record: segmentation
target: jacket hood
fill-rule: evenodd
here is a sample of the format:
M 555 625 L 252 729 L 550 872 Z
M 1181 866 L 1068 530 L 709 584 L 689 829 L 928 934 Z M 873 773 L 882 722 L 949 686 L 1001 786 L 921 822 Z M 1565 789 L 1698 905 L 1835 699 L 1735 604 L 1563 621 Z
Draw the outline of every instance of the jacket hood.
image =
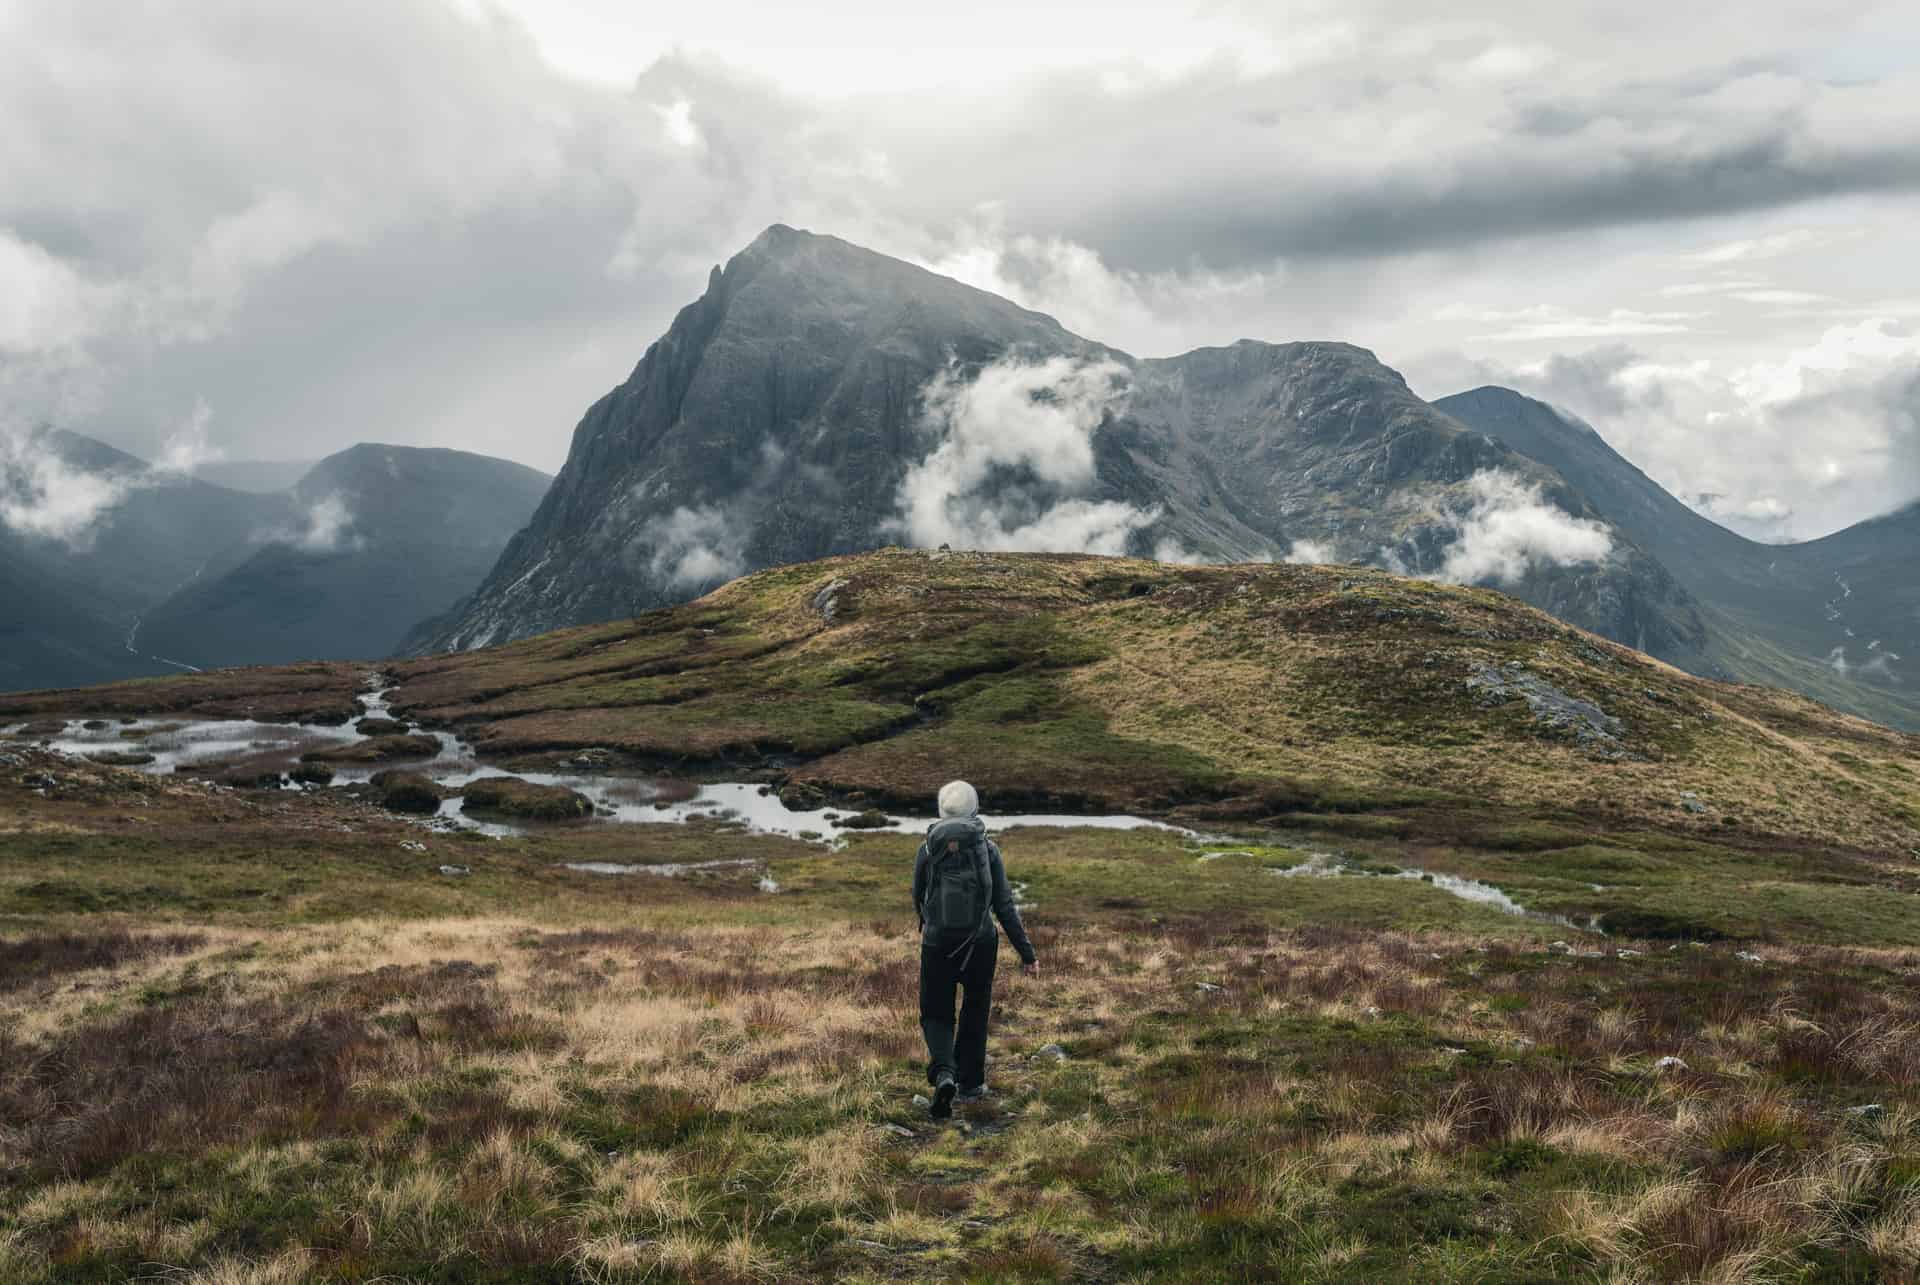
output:
M 928 836 L 930 841 L 941 842 L 951 839 L 984 835 L 986 828 L 985 823 L 977 816 L 946 818 L 938 821 L 929 827 Z

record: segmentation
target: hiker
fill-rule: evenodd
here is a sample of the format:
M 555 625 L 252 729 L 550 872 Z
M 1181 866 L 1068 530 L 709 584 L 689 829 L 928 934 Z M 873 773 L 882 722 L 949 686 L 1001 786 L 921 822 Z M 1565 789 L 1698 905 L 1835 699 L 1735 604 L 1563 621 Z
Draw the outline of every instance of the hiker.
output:
M 996 916 L 1030 976 L 1038 976 L 1038 959 L 1015 907 L 998 846 L 987 838 L 974 786 L 958 779 L 943 786 L 938 795 L 939 818 L 916 853 L 912 894 L 921 926 L 920 1004 L 921 1024 L 929 1055 L 927 1077 L 933 1088 L 931 1115 L 938 1120 L 951 1116 L 954 1098 L 969 1102 L 986 1096 L 985 1051 L 999 936 L 992 923 Z M 956 1029 L 955 985 L 964 991 Z

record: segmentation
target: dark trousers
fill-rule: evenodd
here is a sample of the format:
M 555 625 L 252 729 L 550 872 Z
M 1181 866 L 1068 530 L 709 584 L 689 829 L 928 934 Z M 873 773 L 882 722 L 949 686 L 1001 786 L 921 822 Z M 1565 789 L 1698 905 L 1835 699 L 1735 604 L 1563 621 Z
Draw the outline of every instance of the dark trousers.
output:
M 998 946 L 998 933 L 974 943 L 969 960 L 966 947 L 949 958 L 949 948 L 923 944 L 920 973 L 920 1022 L 929 1053 L 928 1082 L 935 1083 L 942 1072 L 952 1075 L 963 1090 L 984 1085 L 986 1045 Z M 955 986 L 963 990 L 957 1025 L 955 1018 Z

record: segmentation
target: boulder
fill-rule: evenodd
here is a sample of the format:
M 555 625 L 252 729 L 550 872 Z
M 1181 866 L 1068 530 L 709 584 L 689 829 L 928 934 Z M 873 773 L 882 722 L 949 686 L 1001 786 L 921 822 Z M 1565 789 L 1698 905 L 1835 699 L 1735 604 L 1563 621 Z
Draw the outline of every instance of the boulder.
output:
M 523 819 L 552 821 L 577 819 L 592 816 L 594 806 L 585 795 L 563 786 L 538 785 L 515 777 L 487 777 L 469 783 L 462 791 L 465 811 L 494 813 Z
M 112 726 L 107 720 L 99 719 L 88 719 L 81 724 L 83 728 L 90 731 L 96 731 L 105 730 Z
M 406 734 L 409 730 L 410 725 L 404 721 L 385 717 L 367 717 L 359 720 L 355 725 L 355 730 L 363 737 L 380 737 Z
M 403 770 L 384 770 L 373 775 L 369 783 L 373 788 L 376 800 L 389 810 L 426 815 L 436 813 L 447 792 L 435 782 L 421 773 Z
M 333 781 L 336 771 L 325 763 L 301 763 L 292 768 L 288 775 L 294 782 L 302 784 L 327 785 Z
M 383 762 L 406 758 L 431 758 L 438 754 L 440 747 L 437 738 L 422 734 L 382 736 L 312 751 L 302 755 L 302 762 L 361 764 Z

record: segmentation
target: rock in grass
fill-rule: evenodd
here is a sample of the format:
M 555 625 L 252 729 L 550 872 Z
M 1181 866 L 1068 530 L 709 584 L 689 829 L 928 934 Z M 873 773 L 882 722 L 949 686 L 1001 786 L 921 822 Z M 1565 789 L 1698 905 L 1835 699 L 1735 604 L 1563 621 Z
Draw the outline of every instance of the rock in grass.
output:
M 1051 1043 L 1042 1047 L 1036 1053 L 1034 1057 L 1048 1059 L 1058 1062 L 1062 1062 L 1068 1059 L 1068 1055 L 1062 1046 L 1056 1043 Z
M 395 811 L 427 815 L 437 813 L 445 792 L 439 785 L 421 773 L 402 770 L 387 770 L 375 774 L 370 780 L 377 800 L 382 806 Z
M 463 790 L 464 810 L 488 812 L 525 819 L 555 821 L 577 819 L 592 816 L 593 803 L 583 794 L 563 786 L 541 785 L 513 777 L 488 777 L 469 783 Z
M 377 737 L 407 734 L 410 725 L 406 721 L 385 717 L 367 717 L 359 720 L 355 725 L 355 731 L 363 737 Z
M 382 736 L 312 751 L 302 755 L 302 762 L 341 763 L 375 763 L 407 758 L 429 758 L 438 754 L 440 747 L 436 738 L 422 734 Z
M 851 829 L 882 829 L 891 825 L 891 820 L 884 811 L 877 809 L 867 809 L 855 815 L 836 819 L 834 824 L 842 828 Z
M 1655 1072 L 1672 1072 L 1689 1070 L 1688 1064 L 1681 1058 L 1671 1055 L 1660 1057 L 1654 1064 Z
M 88 755 L 89 761 L 106 766 L 131 767 L 143 766 L 155 762 L 155 756 L 149 753 L 130 751 L 106 751 Z

